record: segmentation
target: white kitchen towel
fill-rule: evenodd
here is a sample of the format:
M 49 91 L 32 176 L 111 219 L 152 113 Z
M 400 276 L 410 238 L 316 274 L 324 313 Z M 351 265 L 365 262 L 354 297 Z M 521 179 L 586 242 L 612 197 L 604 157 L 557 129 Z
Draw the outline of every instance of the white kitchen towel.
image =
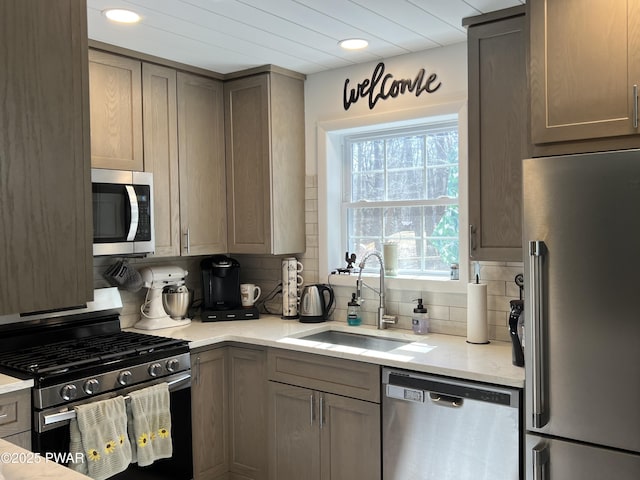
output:
M 124 398 L 121 396 L 110 399 L 74 407 L 76 418 L 71 420 L 70 429 L 70 448 L 71 458 L 82 458 L 82 461 L 69 463 L 69 468 L 84 474 L 96 480 L 103 480 L 125 470 L 131 462 L 131 447 L 127 434 L 127 416 Z M 77 456 L 80 452 L 83 456 Z
M 167 382 L 129 393 L 130 399 L 128 410 L 129 424 L 129 436 L 132 445 L 133 461 L 137 461 L 139 466 L 146 466 L 152 464 L 156 459 L 168 458 L 172 456 L 171 422 L 170 407 L 170 396 Z

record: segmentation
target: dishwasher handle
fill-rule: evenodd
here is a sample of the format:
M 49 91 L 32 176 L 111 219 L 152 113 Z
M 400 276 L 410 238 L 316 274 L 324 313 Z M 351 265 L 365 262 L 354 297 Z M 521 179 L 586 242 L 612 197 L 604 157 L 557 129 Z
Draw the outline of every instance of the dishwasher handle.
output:
M 446 395 L 431 392 L 429 395 L 431 402 L 437 405 L 451 407 L 455 408 L 459 408 L 463 406 L 464 400 L 463 398 Z
M 453 407 L 459 407 L 463 405 L 463 400 L 471 400 L 507 406 L 511 408 L 520 408 L 520 390 L 514 388 L 504 387 L 455 379 L 447 379 L 426 374 L 422 374 L 383 368 L 383 387 L 387 397 L 402 400 L 421 403 L 427 402 L 427 393 L 432 402 L 436 401 L 448 404 Z

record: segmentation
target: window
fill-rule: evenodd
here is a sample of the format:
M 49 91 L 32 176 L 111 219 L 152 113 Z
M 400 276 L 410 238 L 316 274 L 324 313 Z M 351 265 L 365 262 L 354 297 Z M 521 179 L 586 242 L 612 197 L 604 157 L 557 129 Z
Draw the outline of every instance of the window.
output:
M 361 258 L 366 251 L 375 250 L 382 251 L 384 242 L 398 243 L 398 270 L 400 275 L 449 276 L 451 264 L 460 262 L 459 217 L 459 159 L 458 120 L 424 124 L 402 129 L 369 131 L 365 134 L 352 134 L 344 137 L 342 207 L 343 224 L 346 228 L 345 249 Z

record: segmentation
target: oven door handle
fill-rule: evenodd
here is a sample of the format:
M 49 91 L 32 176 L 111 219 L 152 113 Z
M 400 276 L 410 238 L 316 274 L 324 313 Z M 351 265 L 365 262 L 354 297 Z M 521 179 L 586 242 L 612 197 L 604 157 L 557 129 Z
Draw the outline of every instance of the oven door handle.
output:
M 45 427 L 53 424 L 62 422 L 76 418 L 76 413 L 73 409 L 71 410 L 43 416 L 43 423 Z M 177 391 L 190 386 L 191 374 L 188 373 L 167 383 L 170 392 Z M 123 398 L 127 401 L 131 398 L 126 394 Z M 186 381 L 187 385 L 183 385 Z

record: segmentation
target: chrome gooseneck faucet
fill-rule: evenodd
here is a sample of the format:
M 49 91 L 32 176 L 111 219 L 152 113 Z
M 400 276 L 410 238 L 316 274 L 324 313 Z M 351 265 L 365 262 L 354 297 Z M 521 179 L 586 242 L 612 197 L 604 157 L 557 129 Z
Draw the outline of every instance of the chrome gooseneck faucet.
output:
M 385 296 L 384 279 L 385 274 L 384 269 L 384 264 L 381 252 L 373 251 L 365 254 L 359 265 L 359 272 L 356 284 L 356 296 L 358 299 L 358 303 L 361 303 L 361 299 L 362 287 L 363 285 L 377 293 L 379 296 L 379 304 L 377 318 L 377 325 L 378 329 L 386 329 L 388 325 L 397 323 L 397 316 L 385 315 L 384 296 Z M 363 283 L 361 278 L 363 270 L 367 261 L 371 256 L 375 256 L 378 260 L 380 265 L 380 270 L 379 277 L 380 281 L 379 286 L 379 291 Z

